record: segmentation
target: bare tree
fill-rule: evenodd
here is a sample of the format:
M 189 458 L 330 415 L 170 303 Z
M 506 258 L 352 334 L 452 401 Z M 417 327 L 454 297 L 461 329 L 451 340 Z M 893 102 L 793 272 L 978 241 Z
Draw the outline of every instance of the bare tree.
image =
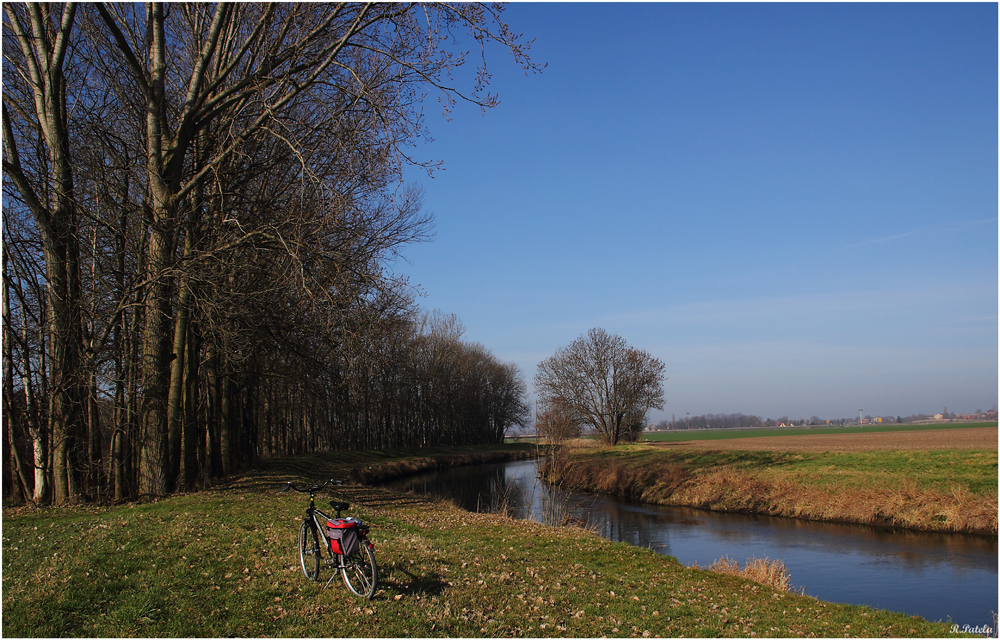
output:
M 46 268 L 50 395 L 48 418 L 53 458 L 54 502 L 65 502 L 74 491 L 69 453 L 72 440 L 81 432 L 81 400 L 84 394 L 80 363 L 82 350 L 80 282 L 76 200 L 74 190 L 71 154 L 71 137 L 67 127 L 67 96 L 71 94 L 64 70 L 77 8 L 73 2 L 64 6 L 41 4 L 19 5 L 5 2 L 4 39 L 4 57 L 14 63 L 14 74 L 8 83 L 5 73 L 3 110 L 4 172 L 15 186 L 19 203 L 30 211 L 42 237 Z M 33 149 L 18 144 L 27 139 L 40 143 Z
M 572 438 L 578 437 L 582 431 L 581 418 L 561 396 L 548 399 L 545 403 L 540 405 L 540 410 L 536 418 L 536 428 L 538 433 L 553 443 L 560 443 Z
M 431 217 L 421 212 L 420 192 L 401 183 L 405 165 L 435 166 L 412 159 L 406 148 L 425 133 L 421 103 L 434 91 L 447 107 L 459 99 L 493 107 L 484 65 L 469 90 L 454 86 L 450 75 L 466 56 L 453 50 L 454 35 L 464 31 L 483 49 L 495 42 L 528 71 L 527 45 L 503 23 L 500 5 L 355 3 L 135 4 L 44 5 L 5 4 L 3 106 L 6 286 L 12 295 L 5 313 L 5 399 L 20 415 L 7 423 L 7 441 L 31 441 L 34 454 L 33 500 L 88 498 L 163 494 L 273 453 L 348 446 L 496 438 L 524 416 L 523 385 L 515 368 L 452 338 L 440 340 L 425 361 L 421 350 L 435 342 L 413 328 L 414 301 L 408 284 L 385 265 L 406 245 L 430 238 Z M 435 390 L 425 397 L 412 392 L 421 385 Z
M 592 425 L 607 445 L 614 445 L 635 431 L 635 424 L 642 424 L 647 410 L 663 406 L 664 364 L 646 352 L 628 346 L 621 337 L 610 334 L 596 327 L 539 364 L 534 384 L 542 406 L 561 403 L 579 417 L 582 423 Z
M 450 97 L 458 93 L 442 83 L 456 60 L 439 48 L 450 26 L 464 26 L 480 37 L 514 43 L 504 27 L 493 35 L 482 12 L 460 6 L 416 12 L 412 5 L 366 4 L 171 5 L 150 3 L 142 16 L 133 5 L 95 5 L 111 48 L 121 57 L 123 74 L 143 98 L 142 113 L 146 121 L 146 182 L 151 198 L 143 352 L 142 449 L 142 492 L 162 495 L 170 488 L 171 453 L 178 456 L 178 446 L 168 447 L 171 411 L 170 388 L 178 398 L 180 383 L 170 381 L 184 370 L 169 363 L 183 361 L 186 319 L 182 312 L 172 327 L 176 245 L 199 188 L 223 166 L 262 137 L 283 141 L 298 156 L 303 180 L 323 182 L 314 175 L 317 164 L 307 139 L 344 129 L 352 114 L 361 112 L 370 116 L 338 156 L 352 158 L 355 175 L 372 184 L 384 186 L 386 177 L 399 173 L 400 147 L 420 133 L 417 86 L 430 84 Z M 292 240 L 273 229 L 259 236 L 289 249 L 299 264 Z M 359 142 L 362 149 L 377 151 L 371 163 L 352 153 Z M 208 153 L 196 154 L 197 142 L 204 133 L 214 137 L 200 148 Z M 182 286 L 180 303 L 187 304 L 187 289 Z M 324 141 L 336 150 L 336 136 Z M 494 101 L 486 95 L 481 102 L 487 107 Z M 226 205 L 218 213 L 226 219 Z

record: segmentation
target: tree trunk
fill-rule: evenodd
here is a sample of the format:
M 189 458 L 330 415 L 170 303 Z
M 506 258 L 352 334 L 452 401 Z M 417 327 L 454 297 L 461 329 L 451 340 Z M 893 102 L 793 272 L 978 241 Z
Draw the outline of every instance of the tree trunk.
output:
M 29 434 L 32 442 L 33 463 L 34 469 L 33 501 L 37 505 L 47 504 L 51 496 L 51 489 L 49 473 L 50 466 L 49 459 L 49 432 L 43 428 L 36 397 L 34 393 L 31 378 L 31 360 L 29 352 L 25 349 L 23 356 L 22 384 L 25 395 L 25 409 Z M 23 342 L 28 345 L 26 325 L 23 329 Z M 40 376 L 45 374 L 41 371 Z
M 140 494 L 157 496 L 166 495 L 169 490 L 167 429 L 170 350 L 169 339 L 171 309 L 169 292 L 170 288 L 165 275 L 172 253 L 172 240 L 170 232 L 161 225 L 154 224 L 149 240 L 148 267 L 151 282 L 144 307 L 145 323 L 142 340 L 142 383 L 143 391 L 140 412 L 141 443 L 139 489 Z M 153 214 L 158 217 L 166 215 L 161 211 Z
M 100 429 L 100 415 L 97 400 L 96 375 L 90 373 L 91 380 L 88 385 L 87 404 L 87 477 L 86 490 L 95 501 L 102 499 L 106 483 L 103 471 L 104 467 L 102 453 Z
M 198 441 L 199 429 L 197 416 L 198 396 L 198 375 L 199 349 L 197 333 L 193 323 L 189 323 L 185 354 L 187 372 L 185 378 L 184 417 L 182 431 L 181 476 L 182 486 L 186 489 L 192 488 L 198 477 Z
M 125 449 L 124 444 L 126 427 L 128 416 L 125 378 L 127 374 L 126 360 L 128 353 L 128 318 L 126 313 L 121 313 L 115 323 L 112 336 L 114 346 L 114 410 L 112 440 L 110 447 L 111 466 L 110 471 L 113 478 L 112 494 L 115 503 L 125 500 Z M 125 268 L 126 248 L 126 233 L 128 226 L 128 211 L 123 207 L 120 217 L 116 237 L 115 297 L 119 300 L 125 299 L 126 293 Z M 128 188 L 126 183 L 122 195 L 122 203 L 127 202 Z
M 232 448 L 231 444 L 233 419 L 232 412 L 232 384 L 228 376 L 222 375 L 220 379 L 219 389 L 220 397 L 219 436 L 219 451 L 221 463 L 221 472 L 223 476 L 227 475 L 232 467 Z
M 10 290 L 7 263 L 7 254 L 5 246 L 3 260 L 3 350 L 4 408 L 3 417 L 9 442 L 12 466 L 15 472 L 13 480 L 17 481 L 22 496 L 25 502 L 31 502 L 30 490 L 15 438 L 14 427 L 15 423 L 19 421 L 19 413 L 14 410 L 14 399 L 15 393 L 13 383 L 14 372 L 13 351 L 14 340 L 11 330 Z
M 186 352 L 188 336 L 190 288 L 185 278 L 182 278 L 175 322 L 173 346 L 168 397 L 168 408 L 167 417 L 170 449 L 169 454 L 169 477 L 171 486 L 175 487 L 180 483 L 182 462 L 183 400 L 186 384 L 186 375 L 188 370 Z
M 4 421 L 7 425 L 7 434 L 9 441 L 12 465 L 15 473 L 13 479 L 17 482 L 20 493 L 25 502 L 32 502 L 33 506 L 37 506 L 33 502 L 30 496 L 30 491 L 18 448 L 16 443 L 14 429 L 14 424 L 16 420 L 16 416 L 9 405 L 5 409 Z

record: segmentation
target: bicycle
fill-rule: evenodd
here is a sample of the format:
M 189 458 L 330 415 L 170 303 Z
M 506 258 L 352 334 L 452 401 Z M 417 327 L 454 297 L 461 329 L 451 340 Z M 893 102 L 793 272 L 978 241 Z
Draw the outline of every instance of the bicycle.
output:
M 349 503 L 332 501 L 328 504 L 336 511 L 336 517 L 330 517 L 315 506 L 315 494 L 330 484 L 340 485 L 339 481 L 329 480 L 322 485 L 314 485 L 307 489 L 298 487 L 289 482 L 281 492 L 291 489 L 301 493 L 309 493 L 309 503 L 298 534 L 298 546 L 301 569 L 306 578 L 316 582 L 320 581 L 320 571 L 323 566 L 332 567 L 334 572 L 323 588 L 328 587 L 339 571 L 347 587 L 352 593 L 370 600 L 374 596 L 378 581 L 378 570 L 373 551 L 373 544 L 368 538 L 369 526 L 354 517 L 342 518 L 340 513 L 350 508 Z

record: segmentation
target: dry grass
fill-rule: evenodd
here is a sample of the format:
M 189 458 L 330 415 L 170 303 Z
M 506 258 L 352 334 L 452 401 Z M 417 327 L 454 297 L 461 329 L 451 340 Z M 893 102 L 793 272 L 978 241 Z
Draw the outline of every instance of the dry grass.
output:
M 973 533 L 996 533 L 998 526 L 998 497 L 974 494 L 964 487 L 956 486 L 946 493 L 920 487 L 913 482 L 905 482 L 898 488 L 851 489 L 842 487 L 811 487 L 790 478 L 765 478 L 751 472 L 723 469 L 702 475 L 674 491 L 657 495 L 657 502 L 683 505 L 713 510 L 758 513 L 807 519 L 931 530 Z
M 595 438 L 576 438 L 565 441 L 565 445 L 574 448 L 598 448 L 604 446 L 602 442 Z
M 796 518 L 927 530 L 995 535 L 998 529 L 998 493 L 980 487 L 991 467 L 995 471 L 995 455 L 939 455 L 935 460 L 937 478 L 946 478 L 946 482 L 928 480 L 928 472 L 917 469 L 920 461 L 897 455 L 891 458 L 896 468 L 881 469 L 881 461 L 890 466 L 890 455 L 880 455 L 874 468 L 871 455 L 866 458 L 858 454 L 818 454 L 773 456 L 766 453 L 713 452 L 669 453 L 661 449 L 637 448 L 620 451 L 580 452 L 546 462 L 542 472 L 547 481 L 565 488 L 620 497 L 655 504 L 685 506 L 717 511 L 755 513 Z
M 719 573 L 737 576 L 754 581 L 781 591 L 791 592 L 790 575 L 783 562 L 779 560 L 773 561 L 765 557 L 764 559 L 752 558 L 748 560 L 745 566 L 741 568 L 738 562 L 727 557 L 715 561 L 709 566 L 708 570 Z
M 612 463 L 607 465 L 594 465 L 589 462 L 582 464 L 569 457 L 549 456 L 543 463 L 540 475 L 549 482 L 570 490 L 579 490 L 647 502 L 658 502 L 658 497 L 669 495 L 691 477 L 690 473 L 680 465 L 668 465 L 664 467 L 634 467 Z

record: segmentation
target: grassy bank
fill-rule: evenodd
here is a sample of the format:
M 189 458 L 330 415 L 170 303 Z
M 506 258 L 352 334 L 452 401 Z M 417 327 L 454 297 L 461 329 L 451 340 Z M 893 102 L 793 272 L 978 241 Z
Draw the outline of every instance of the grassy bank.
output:
M 618 496 L 656 504 L 689 506 L 698 508 L 917 529 L 997 535 L 997 450 L 889 451 L 845 453 L 779 452 L 767 451 L 676 451 L 641 445 L 569 450 L 546 467 L 549 481 L 571 489 Z
M 356 504 L 352 513 L 371 523 L 383 584 L 372 603 L 350 595 L 339 580 L 325 590 L 303 578 L 296 562 L 295 535 L 305 501 L 300 495 L 275 493 L 283 480 L 330 477 L 395 455 L 382 452 L 307 457 L 275 462 L 224 489 L 174 497 L 156 502 L 97 509 L 79 507 L 5 513 L 3 524 L 3 635 L 8 636 L 319 636 L 426 637 L 763 636 L 949 636 L 951 626 L 869 608 L 827 603 L 732 576 L 684 567 L 651 551 L 609 542 L 576 528 L 554 528 L 488 514 L 466 513 L 451 505 L 356 485 L 342 487 L 339 496 Z

